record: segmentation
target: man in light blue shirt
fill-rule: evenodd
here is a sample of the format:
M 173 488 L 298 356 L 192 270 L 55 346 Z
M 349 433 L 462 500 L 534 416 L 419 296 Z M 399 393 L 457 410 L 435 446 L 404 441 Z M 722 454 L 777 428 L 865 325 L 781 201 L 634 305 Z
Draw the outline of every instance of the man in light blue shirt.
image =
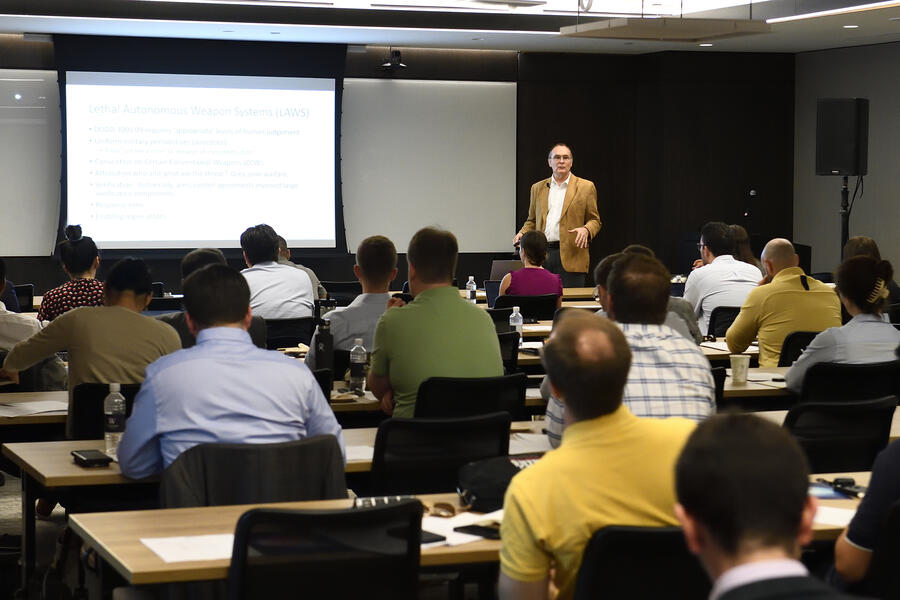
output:
M 366 349 L 371 352 L 374 345 L 374 330 L 382 314 L 386 311 L 387 303 L 390 298 L 389 287 L 397 274 L 397 254 L 393 242 L 385 236 L 376 235 L 364 239 L 358 247 L 353 272 L 362 285 L 363 293 L 355 298 L 349 306 L 336 309 L 323 317 L 330 322 L 330 329 L 333 339 L 333 349 L 338 350 L 351 350 L 355 339 L 361 338 Z M 316 369 L 316 337 L 314 334 L 305 363 L 312 369 Z
M 194 272 L 184 282 L 186 320 L 198 341 L 194 347 L 176 352 L 150 364 L 118 450 L 118 461 L 124 475 L 133 478 L 143 478 L 161 472 L 185 450 L 202 443 L 279 443 L 324 434 L 335 435 L 344 451 L 341 428 L 309 369 L 297 360 L 254 346 L 247 331 L 251 317 L 248 284 L 241 274 L 226 265 L 213 264 Z

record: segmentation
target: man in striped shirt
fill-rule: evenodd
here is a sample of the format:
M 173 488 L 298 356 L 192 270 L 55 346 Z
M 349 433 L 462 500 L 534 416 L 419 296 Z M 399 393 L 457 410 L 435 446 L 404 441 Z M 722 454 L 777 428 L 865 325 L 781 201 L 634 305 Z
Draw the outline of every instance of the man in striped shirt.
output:
M 669 296 L 671 276 L 663 264 L 654 258 L 642 255 L 627 254 L 615 262 L 607 282 L 608 316 L 620 325 L 629 344 L 633 357 L 625 390 L 624 403 L 634 415 L 645 417 L 683 417 L 699 422 L 715 412 L 715 388 L 709 363 L 698 346 L 664 324 Z M 551 396 L 548 403 L 546 429 L 551 443 L 554 447 L 559 444 L 565 427 L 565 409 L 561 402 Z

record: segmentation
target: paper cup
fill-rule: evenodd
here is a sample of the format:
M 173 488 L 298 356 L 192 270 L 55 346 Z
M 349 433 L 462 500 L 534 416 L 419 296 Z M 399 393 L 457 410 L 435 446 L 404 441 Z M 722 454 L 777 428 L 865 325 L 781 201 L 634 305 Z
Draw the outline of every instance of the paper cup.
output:
M 750 356 L 745 354 L 736 354 L 730 355 L 732 383 L 741 384 L 748 382 L 747 381 L 748 372 L 750 360 Z

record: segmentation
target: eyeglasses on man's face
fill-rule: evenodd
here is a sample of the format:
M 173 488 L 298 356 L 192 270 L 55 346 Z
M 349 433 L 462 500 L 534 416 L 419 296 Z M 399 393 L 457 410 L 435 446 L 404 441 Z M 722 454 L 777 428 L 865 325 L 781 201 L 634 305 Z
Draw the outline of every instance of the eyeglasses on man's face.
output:
M 566 162 L 571 161 L 572 157 L 568 155 L 553 155 L 549 158 L 555 162 Z

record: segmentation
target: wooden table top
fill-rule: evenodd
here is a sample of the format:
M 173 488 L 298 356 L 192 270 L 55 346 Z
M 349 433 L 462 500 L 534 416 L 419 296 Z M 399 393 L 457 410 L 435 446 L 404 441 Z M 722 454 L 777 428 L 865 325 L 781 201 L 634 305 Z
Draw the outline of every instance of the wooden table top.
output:
M 104 449 L 104 440 L 77 440 L 9 443 L 3 445 L 2 453 L 44 487 L 89 486 L 123 484 L 135 482 L 122 474 L 117 463 L 113 462 L 108 467 L 94 468 L 83 468 L 74 463 L 71 454 L 73 450 Z M 356 446 L 374 447 L 377 428 L 344 429 L 342 433 L 345 447 Z M 511 434 L 519 433 L 541 433 L 542 421 L 522 421 L 512 423 Z M 344 472 L 367 472 L 371 470 L 371 458 L 348 460 Z M 156 477 L 140 481 L 154 481 Z
M 593 297 L 595 289 L 594 287 L 582 287 L 580 288 L 563 288 L 563 301 L 593 300 Z M 486 295 L 484 289 L 476 289 L 476 302 L 486 302 Z M 460 289 L 458 294 L 465 299 L 467 291 L 464 289 Z
M 90 546 L 129 583 L 135 585 L 222 579 L 226 578 L 230 559 L 166 563 L 140 541 L 141 538 L 191 536 L 232 533 L 240 516 L 249 509 L 258 507 L 298 509 L 327 509 L 348 508 L 352 505 L 350 499 L 312 502 L 298 502 L 106 513 L 86 513 L 70 515 L 69 523 L 75 533 Z M 445 546 L 422 549 L 420 565 L 429 566 L 499 561 L 500 541 L 483 540 L 453 547 Z M 836 540 L 843 527 L 815 523 L 814 528 L 815 540 Z M 458 506 L 458 497 L 454 494 L 432 494 L 419 497 L 424 503 L 445 502 Z M 821 505 L 855 509 L 859 502 L 854 499 L 842 500 L 821 500 Z M 847 473 L 865 486 L 868 482 L 868 473 Z
M 39 401 L 49 401 L 68 402 L 68 391 L 50 391 L 48 392 L 18 392 L 0 393 L 0 404 L 9 404 Z M 0 416 L 0 426 L 19 425 L 46 424 L 65 423 L 67 411 L 55 411 L 30 415 L 12 416 Z
M 724 397 L 729 398 L 771 396 L 789 396 L 790 392 L 786 388 L 784 378 L 789 367 L 766 367 L 762 368 L 748 368 L 748 382 L 741 384 L 734 383 L 730 375 L 730 369 L 727 370 L 728 375 L 725 380 Z M 771 381 L 770 376 L 776 376 L 783 381 Z

